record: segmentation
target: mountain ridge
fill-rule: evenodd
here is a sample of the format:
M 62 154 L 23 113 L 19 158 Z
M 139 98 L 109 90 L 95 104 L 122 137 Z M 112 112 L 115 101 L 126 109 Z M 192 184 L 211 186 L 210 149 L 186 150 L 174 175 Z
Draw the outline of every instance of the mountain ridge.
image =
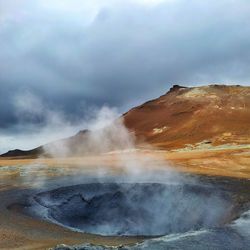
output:
M 145 142 L 157 148 L 168 150 L 174 150 L 187 147 L 193 148 L 197 146 L 202 147 L 223 145 L 226 144 L 250 144 L 250 87 L 237 85 L 223 85 L 214 84 L 198 87 L 186 87 L 178 85 L 173 85 L 164 95 L 146 102 L 129 110 L 121 116 L 127 129 L 135 134 L 137 146 Z M 17 149 L 8 151 L 0 156 L 4 157 L 28 157 L 35 157 L 46 154 L 43 145 L 34 149 L 25 151 Z M 81 130 L 74 136 L 56 141 L 65 144 L 66 143 L 70 147 L 74 148 L 77 143 L 83 143 L 91 131 Z M 45 145 L 52 145 L 57 142 L 53 142 Z

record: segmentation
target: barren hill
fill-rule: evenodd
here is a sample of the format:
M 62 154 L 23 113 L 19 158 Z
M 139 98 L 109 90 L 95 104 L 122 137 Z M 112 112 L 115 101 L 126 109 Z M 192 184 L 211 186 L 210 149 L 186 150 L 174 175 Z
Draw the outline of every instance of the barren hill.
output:
M 244 144 L 250 144 L 250 87 L 218 85 L 212 85 L 208 86 L 187 88 L 175 85 L 166 94 L 154 100 L 149 101 L 139 106 L 132 109 L 123 116 L 126 126 L 131 130 L 135 131 L 136 135 L 139 140 L 144 140 L 155 146 L 166 149 L 174 149 L 186 147 L 205 147 L 229 144 L 233 144 L 237 145 Z
M 174 85 L 167 93 L 156 99 L 152 100 L 132 109 L 123 115 L 124 123 L 129 130 L 135 133 L 138 145 L 144 142 L 146 142 L 156 147 L 169 150 L 178 149 L 210 148 L 213 146 L 223 145 L 225 147 L 234 145 L 235 146 L 250 144 L 250 87 L 221 85 L 213 85 L 187 88 L 182 86 Z M 80 144 L 86 144 L 89 151 L 93 151 L 88 141 L 88 137 L 91 132 L 84 130 L 72 137 L 49 144 L 50 148 L 59 144 L 66 145 L 78 154 L 82 154 L 82 151 L 77 150 Z M 2 155 L 7 157 L 20 156 L 30 156 L 35 157 L 44 153 L 43 147 L 39 147 L 29 151 L 14 150 Z

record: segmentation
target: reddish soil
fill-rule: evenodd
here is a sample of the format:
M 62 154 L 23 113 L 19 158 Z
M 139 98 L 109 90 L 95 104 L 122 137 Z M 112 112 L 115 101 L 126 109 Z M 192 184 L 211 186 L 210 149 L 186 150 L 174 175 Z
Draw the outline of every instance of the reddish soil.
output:
M 186 147 L 187 144 L 194 144 L 198 143 L 209 144 L 213 146 L 227 144 L 250 144 L 250 87 L 215 85 L 210 86 L 187 88 L 176 86 L 164 95 L 154 100 L 149 101 L 128 111 L 123 117 L 126 126 L 135 133 L 139 143 L 145 141 L 155 146 L 165 149 L 176 149 Z

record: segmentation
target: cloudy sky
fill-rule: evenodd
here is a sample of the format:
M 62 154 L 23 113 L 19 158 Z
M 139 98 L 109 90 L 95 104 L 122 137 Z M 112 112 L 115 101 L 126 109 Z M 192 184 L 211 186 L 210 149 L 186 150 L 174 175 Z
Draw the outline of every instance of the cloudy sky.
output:
M 104 106 L 116 107 L 118 114 L 142 102 L 165 93 L 173 83 L 189 86 L 212 83 L 232 83 L 250 85 L 250 0 L 87 0 L 0 0 L 0 153 L 11 148 L 21 147 L 26 149 L 56 138 L 67 136 L 81 127 L 79 120 L 85 119 L 92 111 Z

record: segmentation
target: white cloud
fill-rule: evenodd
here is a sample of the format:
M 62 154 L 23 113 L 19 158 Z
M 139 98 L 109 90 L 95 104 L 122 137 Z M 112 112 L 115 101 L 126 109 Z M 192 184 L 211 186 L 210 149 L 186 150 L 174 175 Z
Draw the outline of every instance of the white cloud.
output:
M 81 15 L 81 19 L 85 21 L 87 24 L 91 22 L 102 9 L 105 8 L 112 9 L 117 7 L 119 8 L 126 5 L 139 5 L 148 7 L 157 5 L 164 2 L 171 2 L 177 0 L 83 0 L 85 1 L 79 0 L 39 0 L 35 1 L 31 0 L 10 0 L 6 1 L 4 0 L 0 0 L 0 25 L 7 21 L 20 19 L 24 16 L 32 14 L 33 10 L 38 10 L 45 13 L 47 12 L 49 13 L 54 12 L 57 16 L 58 14 L 75 15 Z
M 2 118 L 0 128 L 7 133 L 13 131 L 21 122 L 23 127 L 29 125 L 31 117 L 16 119 L 13 115 L 14 109 L 10 101 L 14 94 L 26 88 L 37 94 L 54 108 L 62 110 L 70 119 L 81 116 L 79 108 L 81 102 L 91 106 L 101 106 L 106 104 L 110 106 L 116 106 L 124 112 L 131 107 L 166 92 L 172 83 L 179 83 L 184 85 L 205 84 L 212 82 L 245 84 L 249 83 L 249 51 L 250 38 L 248 25 L 249 21 L 250 5 L 250 0 L 223 0 L 219 1 L 181 0 L 55 0 L 0 0 L 0 114 Z M 16 101 L 20 111 L 37 116 L 44 114 L 44 106 L 27 93 L 25 97 L 18 97 Z M 54 128 L 61 121 L 55 116 L 51 116 L 46 111 L 45 122 L 49 119 L 55 119 L 52 123 Z M 17 138 L 13 135 L 13 144 L 10 148 L 15 147 Z
M 145 5 L 151 5 L 149 6 L 155 5 L 162 4 L 160 3 L 167 2 L 172 2 L 176 0 L 132 0 L 132 2 L 134 2 Z

